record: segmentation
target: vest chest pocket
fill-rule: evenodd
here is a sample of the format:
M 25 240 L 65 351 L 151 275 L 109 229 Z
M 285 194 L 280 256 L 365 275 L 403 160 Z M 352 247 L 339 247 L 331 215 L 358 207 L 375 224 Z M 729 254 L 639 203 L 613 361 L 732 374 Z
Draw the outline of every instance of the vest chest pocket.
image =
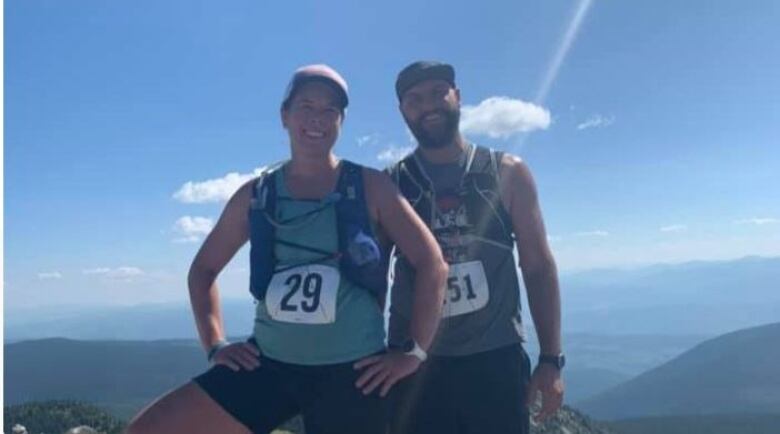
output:
M 484 308 L 487 304 L 489 300 L 489 290 L 484 268 L 480 260 L 455 264 L 450 264 L 449 275 L 447 281 L 447 287 L 442 314 L 444 318 L 470 313 Z
M 267 311 L 274 320 L 302 324 L 327 324 L 335 322 L 336 316 L 336 302 L 340 280 L 340 273 L 336 268 L 322 265 L 306 265 L 274 274 L 268 287 L 265 299 Z

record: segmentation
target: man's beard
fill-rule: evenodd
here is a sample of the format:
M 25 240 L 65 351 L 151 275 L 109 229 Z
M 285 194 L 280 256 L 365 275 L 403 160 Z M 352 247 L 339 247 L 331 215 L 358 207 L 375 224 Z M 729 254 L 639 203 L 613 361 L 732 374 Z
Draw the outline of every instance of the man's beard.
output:
M 442 126 L 433 131 L 425 127 L 422 120 L 426 115 L 430 114 L 430 112 L 419 117 L 417 122 L 411 122 L 407 117 L 406 122 L 412 133 L 421 147 L 431 149 L 436 149 L 444 147 L 453 142 L 458 131 L 460 115 L 460 111 L 457 107 L 453 109 L 443 109 L 435 110 L 434 113 L 438 113 L 444 117 L 444 122 Z

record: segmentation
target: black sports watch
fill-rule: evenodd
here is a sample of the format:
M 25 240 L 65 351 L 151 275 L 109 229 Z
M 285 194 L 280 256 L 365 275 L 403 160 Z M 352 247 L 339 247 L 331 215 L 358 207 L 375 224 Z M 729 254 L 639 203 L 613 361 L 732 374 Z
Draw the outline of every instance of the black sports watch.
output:
M 562 370 L 565 365 L 566 361 L 565 354 L 561 353 L 557 355 L 540 355 L 538 359 L 538 366 L 544 363 L 552 365 L 556 367 L 559 371 Z

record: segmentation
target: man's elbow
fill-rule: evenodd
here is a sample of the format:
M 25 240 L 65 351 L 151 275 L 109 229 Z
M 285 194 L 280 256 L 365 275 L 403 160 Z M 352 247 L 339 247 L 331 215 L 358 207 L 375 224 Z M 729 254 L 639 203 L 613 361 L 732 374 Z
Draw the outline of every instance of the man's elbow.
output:
M 533 290 L 537 288 L 544 288 L 548 286 L 548 283 L 557 282 L 557 266 L 552 256 L 546 256 L 530 263 L 520 263 L 520 266 L 524 282 L 525 282 L 528 290 Z

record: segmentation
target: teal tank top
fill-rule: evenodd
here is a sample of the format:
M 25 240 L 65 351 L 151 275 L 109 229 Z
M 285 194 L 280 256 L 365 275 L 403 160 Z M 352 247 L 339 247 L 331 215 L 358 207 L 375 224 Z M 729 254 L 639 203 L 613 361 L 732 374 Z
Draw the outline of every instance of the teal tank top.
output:
M 337 258 L 331 255 L 338 250 L 335 207 L 326 200 L 294 200 L 284 182 L 283 169 L 272 174 L 277 177 L 277 220 L 283 224 L 276 228 L 275 253 L 278 263 L 265 299 L 257 302 L 254 335 L 261 352 L 267 357 L 284 362 L 305 365 L 319 365 L 349 362 L 385 349 L 384 319 L 378 301 L 368 290 L 358 287 L 339 275 Z

